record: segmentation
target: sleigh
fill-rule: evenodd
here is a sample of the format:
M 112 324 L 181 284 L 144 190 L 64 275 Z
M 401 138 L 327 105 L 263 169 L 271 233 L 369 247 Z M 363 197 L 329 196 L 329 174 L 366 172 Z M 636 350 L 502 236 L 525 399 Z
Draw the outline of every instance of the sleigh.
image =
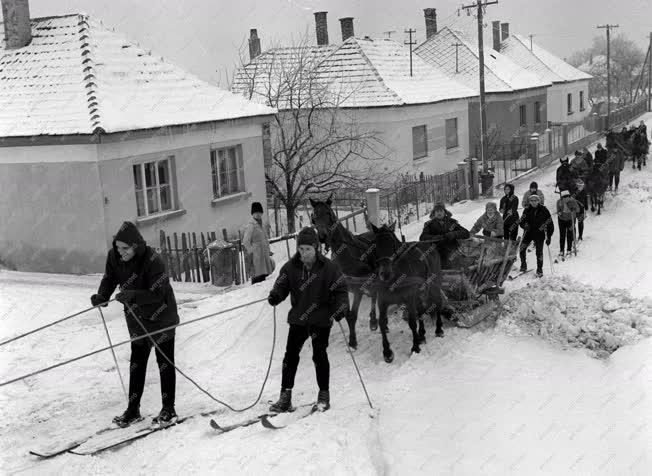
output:
M 441 287 L 445 305 L 456 320 L 457 325 L 461 327 L 471 327 L 498 310 L 499 306 L 499 295 L 504 293 L 503 284 L 517 258 L 520 240 L 514 241 L 482 236 L 475 236 L 468 239 L 458 241 L 458 248 L 455 254 L 450 257 L 451 269 L 442 269 L 442 283 Z

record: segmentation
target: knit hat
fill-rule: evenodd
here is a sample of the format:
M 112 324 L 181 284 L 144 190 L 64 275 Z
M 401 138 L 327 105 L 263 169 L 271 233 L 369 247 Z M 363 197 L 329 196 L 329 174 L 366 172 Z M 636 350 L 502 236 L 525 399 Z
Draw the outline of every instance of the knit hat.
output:
M 538 194 L 534 193 L 535 194 L 531 194 L 528 198 L 528 200 L 532 201 L 533 200 L 540 201 L 540 196 Z
M 304 227 L 299 233 L 297 237 L 297 246 L 304 245 L 310 245 L 317 249 L 319 248 L 319 241 L 318 236 L 316 232 L 313 228 L 309 227 Z
M 262 204 L 259 202 L 253 202 L 251 205 L 251 213 L 252 215 L 257 212 L 262 213 L 264 213 Z
M 486 211 L 492 209 L 495 211 L 497 211 L 497 206 L 495 202 L 488 202 L 485 207 Z
M 443 203 L 439 202 L 441 203 L 436 203 L 433 207 L 432 213 L 433 211 L 433 213 L 438 210 L 441 210 L 445 212 L 446 210 L 444 203 Z
M 538 185 L 537 182 L 532 182 L 529 187 L 530 189 L 535 188 L 533 189 L 538 189 Z
M 562 190 L 561 193 L 561 197 L 570 196 L 570 194 L 569 190 Z

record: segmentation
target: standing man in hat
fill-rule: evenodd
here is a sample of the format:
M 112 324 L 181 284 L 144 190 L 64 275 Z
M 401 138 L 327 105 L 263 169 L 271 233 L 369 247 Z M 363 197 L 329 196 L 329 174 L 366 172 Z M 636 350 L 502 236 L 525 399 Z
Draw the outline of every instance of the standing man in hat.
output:
M 537 266 L 536 273 L 540 278 L 543 274 L 543 247 L 544 241 L 549 247 L 554 230 L 554 225 L 550 213 L 546 207 L 540 204 L 540 198 L 536 193 L 529 197 L 530 206 L 524 209 L 523 213 L 520 220 L 520 226 L 524 229 L 524 233 L 520 248 L 521 272 L 527 271 L 526 250 L 530 243 L 534 240 L 536 251 Z
M 298 252 L 281 268 L 279 275 L 268 297 L 269 304 L 277 307 L 289 294 L 291 298 L 291 308 L 288 314 L 289 329 L 282 371 L 282 380 L 279 400 L 270 406 L 271 412 L 286 412 L 292 409 L 291 397 L 300 356 L 300 352 L 306 340 L 311 339 L 312 351 L 319 391 L 313 411 L 327 411 L 330 407 L 329 381 L 330 369 L 327 351 L 331 326 L 334 320 L 338 322 L 349 313 L 348 291 L 344 277 L 338 265 L 320 253 L 318 236 L 314 228 L 306 227 L 299 232 L 297 239 Z
M 92 306 L 105 305 L 118 285 L 121 289 L 114 299 L 124 304 L 124 312 L 131 339 L 178 324 L 179 320 L 174 292 L 170 284 L 163 259 L 158 253 L 148 246 L 135 225 L 125 221 L 115 236 L 107 257 L 104 274 L 97 293 L 91 297 Z M 128 406 L 123 414 L 114 418 L 114 422 L 124 427 L 141 418 L 139 409 L 145 383 L 147 364 L 152 347 L 154 347 L 159 370 L 162 402 L 162 409 L 153 422 L 165 426 L 176 422 L 175 402 L 176 370 L 174 366 L 174 348 L 175 328 L 159 334 L 131 342 L 130 372 Z
M 251 267 L 252 284 L 264 281 L 267 276 L 273 272 L 274 268 L 274 264 L 271 258 L 269 239 L 262 220 L 263 208 L 261 202 L 253 202 L 251 206 L 251 217 L 245 228 L 245 230 L 242 243 L 247 253 L 248 260 Z

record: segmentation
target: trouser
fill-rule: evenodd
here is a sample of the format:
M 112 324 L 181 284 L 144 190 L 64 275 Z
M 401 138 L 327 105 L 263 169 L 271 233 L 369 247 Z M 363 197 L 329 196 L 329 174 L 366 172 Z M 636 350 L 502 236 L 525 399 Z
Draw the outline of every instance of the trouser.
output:
M 578 238 L 580 241 L 583 237 L 584 226 L 584 222 L 585 216 L 583 211 L 582 213 L 577 215 L 578 229 Z
M 174 367 L 165 359 L 164 354 L 174 364 L 174 338 L 175 332 L 172 330 L 151 337 L 156 341 L 160 350 L 156 349 L 155 352 L 159 369 L 162 404 L 165 407 L 173 407 L 175 403 L 176 371 Z M 153 345 L 149 337 L 131 343 L 130 375 L 129 384 L 129 405 L 139 407 L 144 388 L 145 382 L 148 359 Z
M 290 324 L 287 341 L 285 355 L 283 360 L 282 381 L 282 389 L 292 389 L 294 386 L 294 381 L 300 358 L 300 353 L 304 343 L 310 336 L 313 350 L 313 355 L 312 359 L 314 363 L 319 390 L 329 391 L 329 383 L 330 369 L 327 351 L 329 341 L 330 327 L 305 326 L 301 325 Z
M 252 284 L 255 284 L 264 281 L 268 275 L 269 274 L 264 274 L 260 275 L 252 277 Z
M 620 175 L 620 171 L 615 171 L 617 172 L 609 172 L 609 181 L 610 187 L 613 187 L 615 180 L 615 188 L 617 189 L 619 185 Z
M 545 239 L 545 234 L 538 234 L 534 236 L 526 232 L 523 236 L 520 248 L 520 258 L 522 266 L 527 266 L 526 256 L 526 252 L 527 248 L 533 240 L 535 244 L 537 265 L 537 271 L 543 271 L 543 246 Z
M 507 225 L 506 223 L 504 226 L 504 239 L 508 239 L 513 241 L 517 241 L 516 240 L 518 236 L 518 224 L 516 221 L 515 223 Z
M 569 252 L 572 251 L 573 239 L 573 225 L 572 221 L 565 221 L 567 220 L 558 219 L 559 230 L 559 234 L 560 252 L 563 253 L 565 249 L 565 244 L 567 244 L 567 248 Z

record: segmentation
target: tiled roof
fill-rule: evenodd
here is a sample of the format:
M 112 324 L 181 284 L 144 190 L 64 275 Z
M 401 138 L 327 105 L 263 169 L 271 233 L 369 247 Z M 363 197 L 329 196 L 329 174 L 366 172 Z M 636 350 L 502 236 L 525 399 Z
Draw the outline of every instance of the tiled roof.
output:
M 103 26 L 100 22 L 80 13 L 66 16 L 32 19 L 32 41 L 27 47 L 10 50 L 5 49 L 4 40 L 0 45 L 0 137 L 40 135 L 88 134 L 101 130 L 107 133 L 182 124 L 232 119 L 274 113 L 272 109 L 249 101 L 203 81 L 143 49 Z
M 427 64 L 417 56 L 413 54 L 412 75 L 410 77 L 409 50 L 403 45 L 391 39 L 350 38 L 338 47 L 305 47 L 303 56 L 314 58 L 313 84 L 318 84 L 337 96 L 337 104 L 342 107 L 367 107 L 433 103 L 446 100 L 471 97 L 477 95 L 474 91 L 444 74 L 436 68 Z M 260 94 L 262 100 L 270 78 L 275 78 L 274 91 L 278 89 L 279 79 L 278 71 L 284 69 L 278 64 L 284 60 L 280 55 L 287 49 L 277 49 L 265 53 L 238 73 L 232 90 L 247 93 L 249 87 Z M 247 80 L 246 75 L 253 76 L 254 70 L 261 79 L 253 89 Z M 271 65 L 276 62 L 276 70 L 275 74 L 267 74 Z M 285 57 L 285 64 L 290 65 L 290 61 Z M 297 54 L 297 49 L 290 49 L 293 53 Z M 285 66 L 286 71 L 291 66 Z M 280 109 L 285 105 L 279 104 Z
M 569 64 L 541 47 L 533 42 L 531 51 L 530 48 L 530 41 L 521 35 L 513 34 L 501 43 L 501 53 L 525 69 L 535 74 L 540 78 L 552 82 L 563 82 L 592 79 L 592 76 Z
M 479 70 L 478 61 L 479 55 L 477 46 L 462 32 L 445 27 L 416 48 L 416 53 L 425 61 L 443 70 L 450 76 L 463 83 L 475 91 L 479 91 Z M 532 88 L 549 86 L 550 82 L 541 79 L 516 64 L 508 58 L 490 48 L 485 48 L 485 89 L 486 93 L 508 92 Z M 456 43 L 460 45 L 457 52 L 457 72 L 456 69 Z

